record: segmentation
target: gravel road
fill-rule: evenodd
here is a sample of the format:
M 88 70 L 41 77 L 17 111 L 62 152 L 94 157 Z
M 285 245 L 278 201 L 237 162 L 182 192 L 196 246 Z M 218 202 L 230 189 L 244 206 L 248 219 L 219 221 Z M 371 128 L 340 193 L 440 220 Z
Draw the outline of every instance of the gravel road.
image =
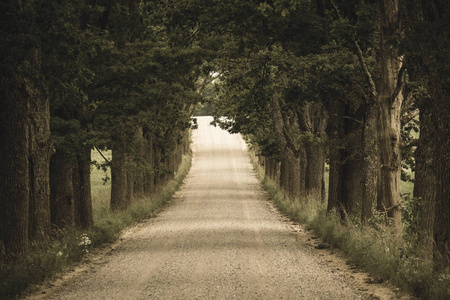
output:
M 29 299 L 347 299 L 371 298 L 353 286 L 345 277 L 331 269 L 316 252 L 320 251 L 299 242 L 298 233 L 292 230 L 292 225 L 279 215 L 258 183 L 246 152 L 245 143 L 239 135 L 231 135 L 220 129 L 209 125 L 210 117 L 199 117 L 199 129 L 193 132 L 193 165 L 182 189 L 176 194 L 174 202 L 157 217 L 149 220 L 126 232 L 114 250 L 103 254 L 102 258 L 58 285 Z

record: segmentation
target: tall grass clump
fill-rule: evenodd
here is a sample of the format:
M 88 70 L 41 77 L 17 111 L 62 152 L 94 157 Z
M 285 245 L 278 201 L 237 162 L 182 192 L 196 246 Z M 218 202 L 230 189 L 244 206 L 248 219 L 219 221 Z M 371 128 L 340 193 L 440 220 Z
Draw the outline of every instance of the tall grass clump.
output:
M 104 184 L 96 182 L 102 179 L 100 173 L 93 169 L 93 188 L 92 192 L 94 216 L 94 226 L 86 231 L 70 229 L 55 231 L 53 237 L 41 242 L 32 245 L 28 255 L 18 263 L 6 263 L 0 259 L 0 299 L 12 299 L 23 293 L 30 285 L 42 283 L 46 279 L 65 270 L 81 260 L 83 256 L 94 248 L 116 241 L 121 231 L 137 221 L 153 216 L 163 207 L 169 203 L 173 195 L 181 185 L 191 166 L 192 154 L 183 156 L 183 161 L 173 180 L 155 194 L 148 198 L 136 199 L 125 211 L 110 211 L 109 206 L 109 183 Z
M 264 170 L 258 164 L 254 155 L 250 150 L 250 157 L 259 178 L 264 188 L 272 198 L 279 211 L 294 221 L 304 225 L 307 230 L 311 230 L 331 246 L 340 249 L 347 257 L 349 262 L 361 268 L 367 272 L 378 282 L 388 281 L 405 291 L 423 299 L 450 299 L 450 269 L 436 270 L 431 259 L 423 256 L 421 246 L 410 237 L 407 229 L 404 237 L 400 239 L 394 235 L 389 227 L 382 221 L 380 216 L 375 215 L 372 226 L 362 226 L 349 219 L 343 223 L 335 212 L 327 212 L 326 204 L 314 199 L 292 199 L 282 192 L 274 182 L 264 176 Z

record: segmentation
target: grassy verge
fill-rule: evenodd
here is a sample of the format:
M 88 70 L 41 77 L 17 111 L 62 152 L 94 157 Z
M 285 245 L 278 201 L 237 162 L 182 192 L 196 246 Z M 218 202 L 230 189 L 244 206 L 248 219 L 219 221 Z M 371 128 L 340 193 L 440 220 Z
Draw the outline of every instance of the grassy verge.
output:
M 135 222 L 152 216 L 169 202 L 176 190 L 180 187 L 190 168 L 192 156 L 190 154 L 183 157 L 183 162 L 174 179 L 167 184 L 163 189 L 150 198 L 138 199 L 131 204 L 126 211 L 110 212 L 108 203 L 109 195 L 109 183 L 103 185 L 101 177 L 104 177 L 103 171 L 92 170 L 92 189 L 94 216 L 94 226 L 87 231 L 69 230 L 58 232 L 54 238 L 32 246 L 26 259 L 20 263 L 14 264 L 0 264 L 0 299 L 12 299 L 21 293 L 32 284 L 37 284 L 54 275 L 65 270 L 75 263 L 80 261 L 84 255 L 92 249 L 116 241 L 121 231 Z
M 279 190 L 275 183 L 264 178 L 264 171 L 258 164 L 251 152 L 250 154 L 253 164 L 265 189 L 269 194 L 280 211 L 293 220 L 304 225 L 308 230 L 312 230 L 326 242 L 332 246 L 340 249 L 348 258 L 350 262 L 362 268 L 378 281 L 389 281 L 403 290 L 423 299 L 450 299 L 450 269 L 439 272 L 435 271 L 431 262 L 421 258 L 417 245 L 407 242 L 407 238 L 400 240 L 391 234 L 389 228 L 378 225 L 377 229 L 370 227 L 364 227 L 353 225 L 342 225 L 336 214 L 327 213 L 325 205 L 312 200 L 307 201 L 292 200 Z

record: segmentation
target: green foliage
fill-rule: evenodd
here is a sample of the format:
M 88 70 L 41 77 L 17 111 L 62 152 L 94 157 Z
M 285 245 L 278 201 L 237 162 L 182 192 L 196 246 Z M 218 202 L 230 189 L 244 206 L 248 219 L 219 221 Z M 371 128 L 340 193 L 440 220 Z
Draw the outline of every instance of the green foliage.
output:
M 421 226 L 420 220 L 424 212 L 423 203 L 420 198 L 415 198 L 410 195 L 402 198 L 402 221 L 404 225 L 404 231 L 407 238 L 413 242 L 417 242 L 417 235 L 420 230 L 420 224 Z

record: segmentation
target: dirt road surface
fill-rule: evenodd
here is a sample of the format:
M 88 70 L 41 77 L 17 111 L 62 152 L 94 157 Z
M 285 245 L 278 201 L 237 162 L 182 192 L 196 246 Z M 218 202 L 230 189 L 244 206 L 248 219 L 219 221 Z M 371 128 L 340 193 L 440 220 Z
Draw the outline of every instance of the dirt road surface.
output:
M 347 299 L 387 299 L 396 298 L 395 293 L 379 287 L 377 297 L 373 285 L 355 282 L 355 276 L 350 269 L 345 272 L 345 262 L 341 263 L 314 248 L 312 243 L 313 237 L 278 214 L 257 180 L 246 152 L 246 146 L 240 135 L 232 135 L 208 124 L 212 118 L 202 117 L 198 119 L 199 129 L 193 132 L 193 165 L 182 189 L 176 194 L 174 202 L 157 217 L 149 220 L 125 232 L 120 242 L 113 247 L 55 283 L 28 299 Z

